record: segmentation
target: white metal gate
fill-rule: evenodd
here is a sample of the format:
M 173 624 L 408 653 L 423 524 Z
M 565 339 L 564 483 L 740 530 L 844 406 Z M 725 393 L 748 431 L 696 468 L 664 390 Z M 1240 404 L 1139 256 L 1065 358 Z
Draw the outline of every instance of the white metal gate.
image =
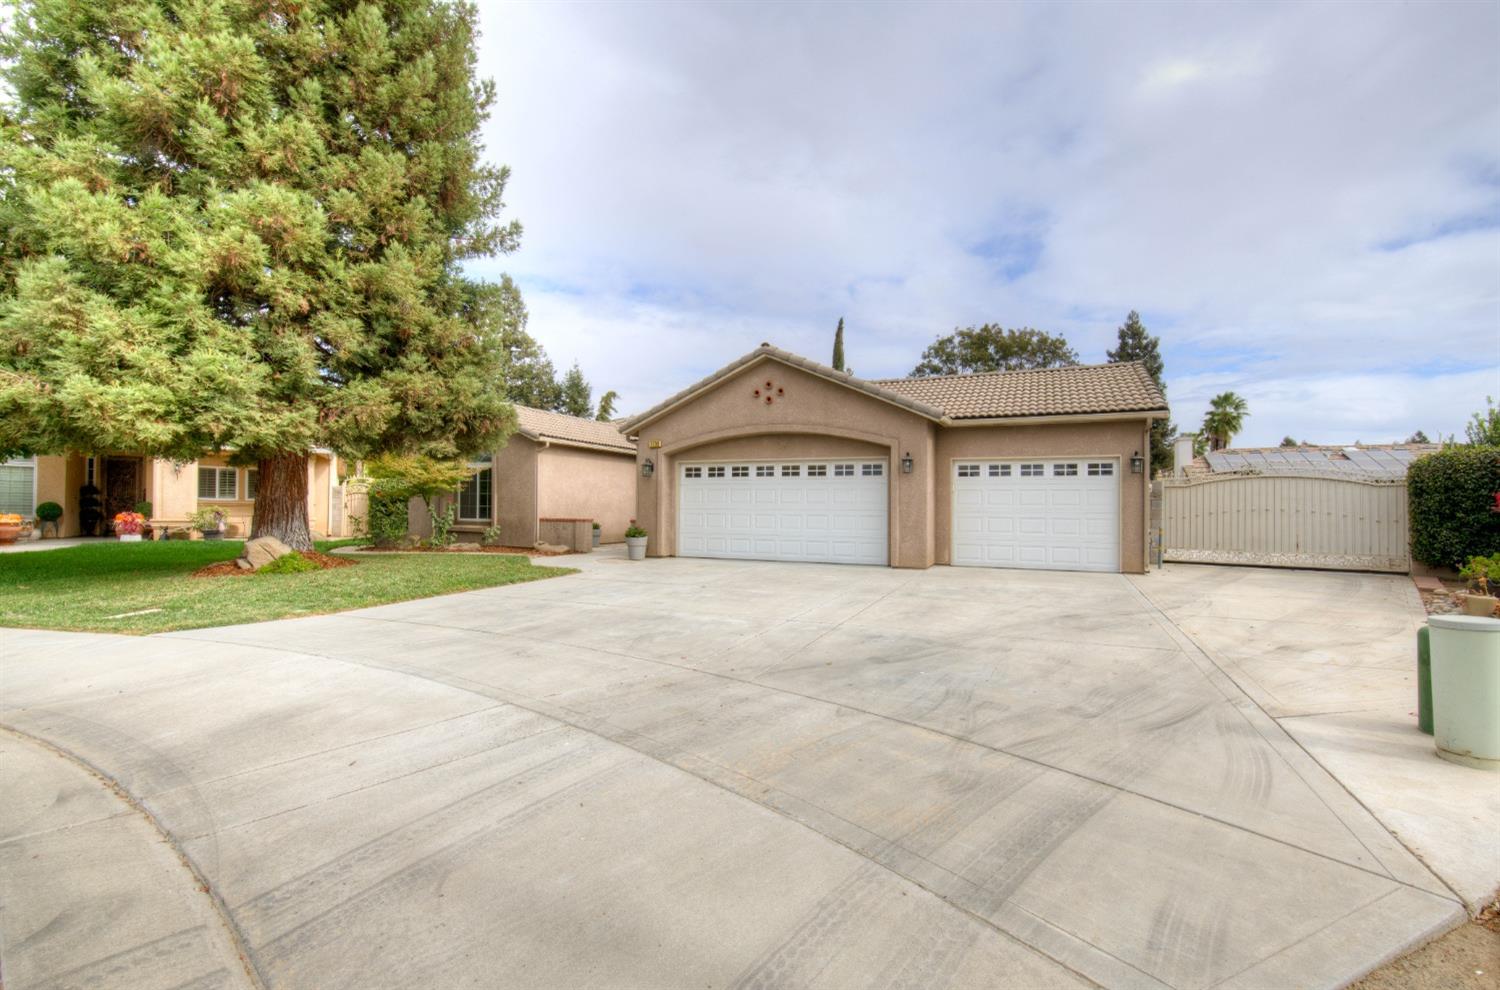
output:
M 1175 561 L 1397 572 L 1406 573 L 1410 568 L 1406 490 L 1404 481 L 1261 474 L 1221 474 L 1164 480 L 1162 492 L 1162 543 L 1164 560 Z

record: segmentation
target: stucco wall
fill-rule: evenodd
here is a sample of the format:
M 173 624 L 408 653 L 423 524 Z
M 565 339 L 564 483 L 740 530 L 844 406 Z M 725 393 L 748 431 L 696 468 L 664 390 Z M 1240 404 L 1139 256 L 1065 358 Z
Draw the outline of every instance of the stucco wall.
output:
M 628 455 L 612 454 L 553 444 L 537 452 L 538 517 L 585 518 L 600 522 L 602 542 L 612 543 L 624 540 L 624 532 L 635 512 L 635 479 L 638 473 L 635 459 Z
M 77 506 L 77 483 L 71 487 L 72 507 L 69 507 L 68 462 L 70 458 L 63 456 L 36 456 L 35 461 L 36 498 L 31 510 L 43 502 L 53 501 L 63 507 L 64 514 L 58 525 L 59 534 L 65 536 L 76 535 L 78 531 Z
M 1130 458 L 1136 454 L 1147 458 L 1150 444 L 1146 442 L 1149 420 L 1122 420 L 1066 424 L 944 428 L 937 435 L 937 506 L 936 526 L 937 562 L 946 563 L 951 560 L 951 517 L 953 462 L 962 459 L 1022 457 L 1117 457 L 1121 491 L 1121 566 L 1125 572 L 1140 573 L 1146 569 L 1146 513 L 1148 509 L 1149 468 L 1139 476 L 1130 472 Z
M 494 507 L 502 543 L 529 548 L 538 541 L 538 444 L 520 436 L 512 436 L 507 444 L 495 452 Z
M 656 468 L 653 479 L 637 478 L 636 519 L 651 533 L 648 554 L 667 557 L 676 553 L 676 465 L 681 461 L 728 455 L 750 458 L 755 450 L 775 459 L 799 450 L 799 456 L 830 456 L 883 453 L 890 461 L 890 545 L 892 566 L 922 568 L 933 564 L 933 423 L 915 414 L 768 358 L 745 368 L 641 429 L 637 460 L 652 459 Z M 903 475 L 898 460 L 909 451 L 915 462 L 913 474 Z M 766 392 L 765 382 L 771 381 L 772 404 L 752 394 L 757 387 Z M 857 441 L 858 451 L 836 444 Z

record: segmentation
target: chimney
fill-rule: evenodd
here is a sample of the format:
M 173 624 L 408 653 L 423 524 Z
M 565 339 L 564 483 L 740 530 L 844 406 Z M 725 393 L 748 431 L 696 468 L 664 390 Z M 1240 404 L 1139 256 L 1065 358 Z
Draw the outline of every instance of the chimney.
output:
M 1190 434 L 1180 434 L 1174 441 L 1174 468 L 1173 473 L 1175 477 L 1182 477 L 1186 476 L 1188 466 L 1193 460 L 1193 452 L 1194 436 Z

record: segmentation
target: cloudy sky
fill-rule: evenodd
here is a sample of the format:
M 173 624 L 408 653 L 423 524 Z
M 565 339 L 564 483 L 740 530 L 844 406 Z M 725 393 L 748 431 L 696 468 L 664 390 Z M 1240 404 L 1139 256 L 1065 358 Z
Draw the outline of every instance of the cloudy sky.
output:
M 1086 361 L 1100 361 L 1132 307 L 1162 339 L 1174 420 L 1194 427 L 1210 395 L 1229 388 L 1247 398 L 1252 414 L 1238 442 L 1399 440 L 1414 430 L 1456 432 L 1500 382 L 1500 2 L 1233 6 L 1201 4 L 483 4 L 480 73 L 495 80 L 500 96 L 485 135 L 489 155 L 514 169 L 507 202 L 526 228 L 520 251 L 472 270 L 516 277 L 531 309 L 531 329 L 561 367 L 577 360 L 597 388 L 619 390 L 624 413 L 644 408 L 765 341 L 827 362 L 836 320 L 846 318 L 849 364 L 862 377 L 906 375 L 935 335 L 983 322 L 1063 333 Z

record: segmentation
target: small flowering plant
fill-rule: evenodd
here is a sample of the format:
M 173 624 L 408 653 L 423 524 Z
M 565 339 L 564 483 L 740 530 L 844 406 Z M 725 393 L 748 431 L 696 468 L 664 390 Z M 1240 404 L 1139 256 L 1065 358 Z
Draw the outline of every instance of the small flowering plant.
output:
M 117 513 L 113 518 L 113 525 L 117 534 L 124 535 L 137 535 L 143 533 L 146 523 L 146 517 L 140 513 L 131 511 Z

